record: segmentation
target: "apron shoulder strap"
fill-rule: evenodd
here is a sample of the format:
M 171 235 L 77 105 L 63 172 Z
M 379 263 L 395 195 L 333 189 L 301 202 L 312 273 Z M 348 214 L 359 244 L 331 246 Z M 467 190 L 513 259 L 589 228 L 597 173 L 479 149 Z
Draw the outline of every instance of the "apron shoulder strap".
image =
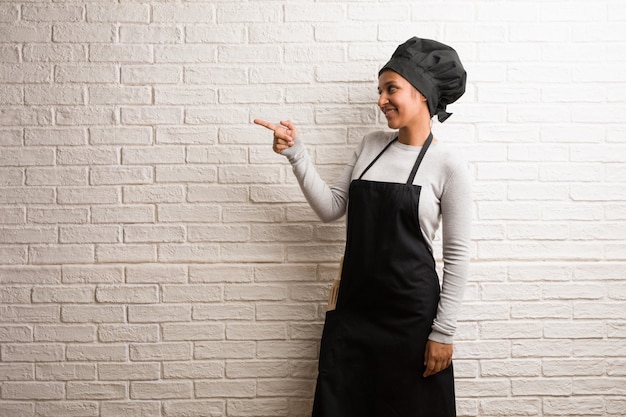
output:
M 393 140 L 388 143 L 383 149 L 374 159 L 364 170 L 358 178 L 360 181 L 364 175 L 371 167 L 390 146 L 398 139 L 397 135 Z
M 416 160 L 412 170 L 407 181 L 407 185 L 412 185 L 414 181 L 417 171 L 423 159 L 428 148 L 433 140 L 433 136 L 432 132 L 431 132 L 425 142 Z

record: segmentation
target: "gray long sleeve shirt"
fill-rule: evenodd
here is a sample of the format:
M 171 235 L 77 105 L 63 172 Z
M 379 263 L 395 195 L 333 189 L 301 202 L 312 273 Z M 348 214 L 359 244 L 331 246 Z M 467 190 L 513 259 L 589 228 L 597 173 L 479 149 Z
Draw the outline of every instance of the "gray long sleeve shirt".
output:
M 431 249 L 441 221 L 442 229 L 443 266 L 442 288 L 436 317 L 429 338 L 440 343 L 453 343 L 457 318 L 465 290 L 469 266 L 471 210 L 471 180 L 467 165 L 444 144 L 435 140 L 429 148 L 413 182 L 422 187 L 418 210 L 421 229 L 427 243 Z M 382 149 L 396 136 L 396 132 L 385 132 L 377 131 L 365 136 L 342 173 L 331 187 L 320 177 L 301 139 L 296 139 L 295 144 L 282 152 L 292 165 L 293 171 L 308 202 L 322 221 L 329 222 L 337 219 L 345 214 L 348 202 L 348 193 L 350 182 L 357 178 Z M 362 179 L 374 181 L 403 183 L 407 180 L 421 147 L 405 145 L 396 141 L 391 146 L 366 173 Z

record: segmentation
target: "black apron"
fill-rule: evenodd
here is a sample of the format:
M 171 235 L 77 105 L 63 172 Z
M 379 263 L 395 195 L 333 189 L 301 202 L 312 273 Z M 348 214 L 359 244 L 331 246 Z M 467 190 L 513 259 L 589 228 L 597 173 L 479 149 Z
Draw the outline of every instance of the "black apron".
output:
M 456 415 L 452 366 L 430 377 L 423 378 L 425 347 L 437 309 L 440 289 L 433 256 L 421 232 L 418 209 L 421 187 L 413 184 L 416 172 L 432 140 L 432 132 L 421 150 L 406 184 L 368 181 L 361 178 L 397 138 L 390 142 L 350 186 L 347 226 L 347 237 L 342 274 L 336 309 L 327 313 L 322 337 L 317 381 L 312 417 L 450 417 Z

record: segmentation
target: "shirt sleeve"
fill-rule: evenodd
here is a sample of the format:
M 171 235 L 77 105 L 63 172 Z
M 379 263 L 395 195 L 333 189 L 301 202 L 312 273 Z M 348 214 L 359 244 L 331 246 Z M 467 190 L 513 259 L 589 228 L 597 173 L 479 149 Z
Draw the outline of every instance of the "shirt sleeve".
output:
M 348 200 L 348 194 L 352 173 L 357 157 L 357 152 L 355 152 L 350 161 L 346 166 L 342 173 L 331 187 L 320 177 L 311 159 L 301 138 L 297 138 L 293 146 L 284 150 L 282 153 L 289 161 L 302 191 L 308 203 L 320 219 L 324 222 L 330 222 L 339 218 L 345 214 Z
M 462 301 L 464 297 L 469 269 L 472 209 L 471 182 L 469 171 L 466 164 L 462 162 L 454 171 L 446 183 L 441 199 L 443 262 L 442 288 L 436 317 L 434 321 L 429 339 L 442 343 L 452 343 L 456 328 L 456 324 Z

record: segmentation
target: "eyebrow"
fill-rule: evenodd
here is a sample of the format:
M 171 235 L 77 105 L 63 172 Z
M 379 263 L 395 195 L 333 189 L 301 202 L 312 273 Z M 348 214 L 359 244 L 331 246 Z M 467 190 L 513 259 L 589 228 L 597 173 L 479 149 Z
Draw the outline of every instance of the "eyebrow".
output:
M 384 84 L 381 86 L 377 86 L 378 90 L 380 90 L 385 87 L 386 87 L 391 84 L 395 84 L 395 81 L 393 80 L 389 80 L 391 81 L 388 81 Z

